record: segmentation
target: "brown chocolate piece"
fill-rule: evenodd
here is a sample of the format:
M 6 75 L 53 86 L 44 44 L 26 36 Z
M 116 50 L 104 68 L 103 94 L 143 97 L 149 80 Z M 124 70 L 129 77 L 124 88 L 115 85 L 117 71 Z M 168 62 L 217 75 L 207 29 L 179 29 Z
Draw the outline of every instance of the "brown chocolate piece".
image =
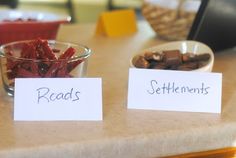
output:
M 146 60 L 150 60 L 153 59 L 153 52 L 149 51 L 148 51 L 144 53 L 144 56 Z
M 178 65 L 182 63 L 182 58 L 181 54 L 179 50 L 171 50 L 169 51 L 163 51 L 163 59 L 164 61 L 167 65 L 168 66 Z
M 153 60 L 158 61 L 162 61 L 163 59 L 163 54 L 157 52 L 153 54 Z
M 170 70 L 178 70 L 178 65 L 172 65 L 167 68 Z
M 148 61 L 150 65 L 149 66 L 150 69 L 153 69 L 158 63 L 158 62 L 154 60 L 150 60 Z
M 197 62 L 190 62 L 183 64 L 177 67 L 179 68 L 176 69 L 186 71 L 188 70 L 191 70 L 199 68 L 199 63 Z
M 196 61 L 195 57 L 197 56 L 193 53 L 186 53 L 182 55 L 182 60 L 183 62 L 187 62 Z
M 196 60 L 199 61 L 206 61 L 210 59 L 210 54 L 204 53 L 205 54 L 200 54 L 196 56 Z
M 142 56 L 137 56 L 136 58 L 135 56 L 134 65 L 135 67 L 140 68 L 148 68 L 150 65 L 148 61 Z
M 168 66 L 165 64 L 167 63 L 161 62 L 157 63 L 153 68 L 154 69 L 167 69 Z
M 187 54 L 183 54 L 182 57 L 183 62 L 189 62 L 202 61 L 206 61 L 210 59 L 210 54 L 205 53 L 203 54 L 196 55 L 192 53 L 185 53 Z
M 160 53 L 156 52 L 152 52 L 148 51 L 149 52 L 145 52 L 144 56 L 146 60 L 150 60 L 161 61 L 162 60 L 162 56 L 164 56 Z

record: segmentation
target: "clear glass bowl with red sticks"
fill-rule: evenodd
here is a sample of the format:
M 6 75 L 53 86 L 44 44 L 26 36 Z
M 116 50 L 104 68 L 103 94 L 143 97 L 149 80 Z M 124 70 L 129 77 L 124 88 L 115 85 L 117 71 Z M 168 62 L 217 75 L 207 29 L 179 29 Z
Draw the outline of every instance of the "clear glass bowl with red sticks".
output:
M 5 44 L 0 47 L 1 74 L 2 74 L 3 87 L 10 96 L 14 96 L 14 82 L 15 78 L 60 78 L 81 77 L 85 77 L 87 69 L 87 64 L 88 58 L 91 54 L 91 49 L 85 46 L 78 44 L 69 43 L 52 40 L 46 40 L 38 39 L 34 40 L 20 41 Z

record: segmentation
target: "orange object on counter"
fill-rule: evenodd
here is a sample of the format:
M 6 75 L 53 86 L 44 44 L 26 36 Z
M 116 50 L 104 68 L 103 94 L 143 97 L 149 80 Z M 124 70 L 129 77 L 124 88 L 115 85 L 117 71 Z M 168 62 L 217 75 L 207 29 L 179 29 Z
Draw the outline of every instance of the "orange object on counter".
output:
M 135 11 L 132 9 L 124 9 L 120 10 L 116 10 L 107 12 L 103 12 L 100 16 L 100 17 L 97 23 L 96 30 L 96 34 L 101 34 L 106 35 L 112 37 L 121 36 L 131 34 L 136 32 L 137 31 L 137 27 L 136 20 Z

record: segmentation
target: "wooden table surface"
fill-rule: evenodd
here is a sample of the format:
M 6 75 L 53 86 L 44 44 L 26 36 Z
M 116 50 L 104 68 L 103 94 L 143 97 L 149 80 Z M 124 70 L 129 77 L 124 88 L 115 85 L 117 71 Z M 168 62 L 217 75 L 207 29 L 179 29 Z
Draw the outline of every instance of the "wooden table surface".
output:
M 95 28 L 95 24 L 79 24 L 63 25 L 58 34 L 58 40 L 83 44 L 91 48 L 94 52 L 89 59 L 88 70 L 88 77 L 101 77 L 103 90 L 103 121 L 79 121 L 37 122 L 15 122 L 13 119 L 13 98 L 7 96 L 4 91 L 0 81 L 0 157 L 15 158 L 21 158 L 48 157 L 52 158 L 69 157 L 94 158 L 137 158 L 160 157 L 212 150 L 236 146 L 236 74 L 235 72 L 236 54 L 235 50 L 231 50 L 215 54 L 215 62 L 213 72 L 223 72 L 223 80 L 222 113 L 218 114 L 200 113 L 174 112 L 147 110 L 128 110 L 126 106 L 127 100 L 128 73 L 129 61 L 132 55 L 140 50 L 166 42 L 158 38 L 145 21 L 138 24 L 138 32 L 134 34 L 115 38 L 94 35 Z

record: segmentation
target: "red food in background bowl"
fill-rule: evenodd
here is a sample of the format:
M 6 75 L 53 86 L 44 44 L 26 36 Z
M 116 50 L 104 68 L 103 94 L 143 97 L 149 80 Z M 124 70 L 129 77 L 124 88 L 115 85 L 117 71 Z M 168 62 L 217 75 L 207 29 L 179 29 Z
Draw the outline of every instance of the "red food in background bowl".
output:
M 4 10 L 0 11 L 0 45 L 5 44 L 11 42 L 23 40 L 30 40 L 38 38 L 47 39 L 51 39 L 51 40 L 55 39 L 60 25 L 61 24 L 70 22 L 71 17 L 67 16 L 62 16 L 51 13 L 42 12 L 30 11 L 8 10 Z

